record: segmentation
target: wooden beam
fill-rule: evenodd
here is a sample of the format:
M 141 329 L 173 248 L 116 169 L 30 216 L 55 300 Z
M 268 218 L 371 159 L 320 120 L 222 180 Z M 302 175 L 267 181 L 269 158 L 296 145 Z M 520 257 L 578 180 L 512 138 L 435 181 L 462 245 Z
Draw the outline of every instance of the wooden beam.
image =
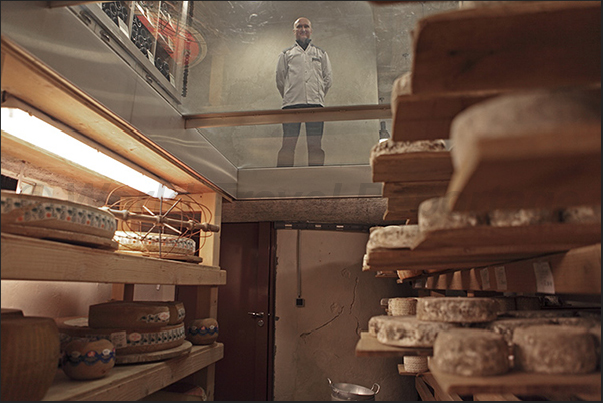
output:
M 413 152 L 394 154 L 381 154 L 371 160 L 372 170 L 372 182 L 414 182 L 437 181 L 449 181 L 452 175 L 453 170 L 450 153 L 449 151 L 440 151 L 436 152 Z
M 185 127 L 189 129 L 194 128 L 236 126 L 276 124 L 300 122 L 327 121 L 340 121 L 386 119 L 391 119 L 391 110 L 389 104 L 336 106 L 295 109 L 285 109 L 254 111 L 212 113 L 184 115 Z
M 551 209 L 582 205 L 596 205 L 601 203 L 601 123 L 597 125 L 576 124 L 571 127 L 548 128 L 528 136 L 484 139 L 476 140 L 466 158 L 453 173 L 448 190 L 448 204 L 452 211 L 488 211 L 496 209 L 531 208 Z
M 462 9 L 431 15 L 419 20 L 414 30 L 413 59 L 411 86 L 413 94 L 512 89 L 523 89 L 543 87 L 557 87 L 601 83 L 601 1 L 535 1 L 499 6 Z

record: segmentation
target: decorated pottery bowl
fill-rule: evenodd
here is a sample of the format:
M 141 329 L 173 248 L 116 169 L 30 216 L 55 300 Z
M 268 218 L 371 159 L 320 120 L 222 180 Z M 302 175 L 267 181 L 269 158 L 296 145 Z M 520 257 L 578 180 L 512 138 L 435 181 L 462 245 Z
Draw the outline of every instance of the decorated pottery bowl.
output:
M 65 347 L 61 362 L 61 368 L 69 378 L 79 380 L 97 379 L 104 377 L 115 364 L 115 347 L 110 341 L 103 339 L 92 341 L 82 339 L 80 340 L 74 340 L 68 343 Z
M 116 231 L 116 219 L 110 212 L 102 210 L 96 207 L 53 198 L 26 194 L 18 194 L 12 191 L 1 190 L 0 204 L 2 231 L 11 232 L 9 227 L 16 226 L 31 227 L 65 231 L 86 234 L 111 239 Z
M 194 240 L 189 238 L 166 234 L 151 233 L 147 234 L 131 231 L 115 231 L 114 240 L 119 243 L 119 249 L 123 250 L 147 252 L 161 252 L 167 254 L 176 254 L 188 256 L 194 254 L 196 250 L 196 244 Z
M 202 319 L 193 319 L 188 325 L 186 330 L 187 336 L 187 340 L 196 345 L 208 345 L 213 343 L 217 340 L 219 331 L 218 322 L 213 318 L 204 318 Z

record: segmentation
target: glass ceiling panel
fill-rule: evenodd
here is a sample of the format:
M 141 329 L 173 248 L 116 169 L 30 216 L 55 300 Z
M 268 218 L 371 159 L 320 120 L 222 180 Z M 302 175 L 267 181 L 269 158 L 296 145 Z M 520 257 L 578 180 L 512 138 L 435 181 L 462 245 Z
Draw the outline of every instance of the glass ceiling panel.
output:
M 190 13 L 189 26 L 200 46 L 195 58 L 189 61 L 180 111 L 186 115 L 241 111 L 261 111 L 281 109 L 282 100 L 276 85 L 276 66 L 279 53 L 296 43 L 292 25 L 298 17 L 307 17 L 312 23 L 312 43 L 327 52 L 332 66 L 333 84 L 325 99 L 325 106 L 341 106 L 389 104 L 394 80 L 411 69 L 412 50 L 411 33 L 417 21 L 427 15 L 458 8 L 457 1 L 427 2 L 404 2 L 380 5 L 364 1 L 189 1 Z M 283 129 L 280 123 L 250 126 L 208 127 L 195 129 L 239 169 L 277 167 L 277 155 L 281 145 Z M 391 130 L 391 119 L 384 120 L 342 121 L 325 122 L 322 144 L 325 155 L 324 165 L 369 165 L 370 150 L 381 138 L 388 137 Z M 294 166 L 308 166 L 305 127 L 303 122 L 297 143 Z
M 265 125 L 203 128 L 196 129 L 234 165 L 241 169 L 260 168 L 272 168 L 277 166 L 277 158 L 282 142 L 282 134 L 283 130 L 281 124 Z M 324 123 L 324 133 L 322 139 L 322 148 L 325 153 L 324 165 L 336 166 L 349 165 L 365 165 L 369 163 L 370 151 L 373 146 L 378 143 L 380 137 L 389 137 L 388 128 L 391 124 L 391 119 L 381 121 L 373 120 L 338 121 Z M 305 131 L 305 123 L 302 123 L 300 133 L 294 155 L 294 166 L 308 166 L 308 149 Z
M 199 51 L 192 53 L 184 85 L 186 96 L 182 98 L 181 112 L 185 115 L 217 112 L 271 110 L 282 108 L 282 100 L 276 86 L 276 66 L 279 53 L 295 44 L 293 24 L 298 17 L 307 17 L 312 23 L 312 43 L 328 53 L 333 73 L 333 84 L 325 99 L 325 106 L 338 106 L 389 103 L 393 80 L 411 69 L 412 47 L 410 33 L 419 19 L 430 14 L 458 8 L 458 1 L 407 2 L 379 5 L 366 1 L 195 1 L 189 3 L 191 16 L 188 22 L 190 31 L 198 43 Z

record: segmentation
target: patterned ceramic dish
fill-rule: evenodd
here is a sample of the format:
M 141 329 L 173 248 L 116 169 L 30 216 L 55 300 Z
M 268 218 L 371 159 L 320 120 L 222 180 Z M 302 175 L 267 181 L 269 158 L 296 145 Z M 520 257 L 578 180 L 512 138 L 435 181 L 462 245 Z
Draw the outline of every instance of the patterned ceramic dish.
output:
M 196 244 L 194 240 L 189 238 L 166 234 L 151 233 L 145 236 L 139 232 L 127 231 L 115 231 L 114 240 L 119 243 L 119 249 L 123 250 L 147 252 L 160 252 L 160 236 L 161 238 L 161 252 L 168 254 L 193 255 L 196 250 Z
M 12 191 L 2 190 L 0 202 L 1 212 L 1 219 L 3 231 L 12 232 L 5 227 L 14 226 L 31 227 L 72 232 L 104 238 L 112 239 L 116 229 L 116 218 L 109 212 L 101 210 L 96 207 L 53 198 L 24 194 L 18 194 Z

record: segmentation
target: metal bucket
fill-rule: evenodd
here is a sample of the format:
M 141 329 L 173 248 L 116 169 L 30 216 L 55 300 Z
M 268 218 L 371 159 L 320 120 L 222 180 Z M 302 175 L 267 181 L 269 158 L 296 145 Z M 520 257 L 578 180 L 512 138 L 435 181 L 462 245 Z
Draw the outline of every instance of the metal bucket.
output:
M 375 401 L 375 395 L 380 391 L 380 386 L 376 383 L 369 389 L 365 387 L 353 384 L 345 383 L 333 383 L 328 377 L 327 379 L 331 388 L 331 401 Z

